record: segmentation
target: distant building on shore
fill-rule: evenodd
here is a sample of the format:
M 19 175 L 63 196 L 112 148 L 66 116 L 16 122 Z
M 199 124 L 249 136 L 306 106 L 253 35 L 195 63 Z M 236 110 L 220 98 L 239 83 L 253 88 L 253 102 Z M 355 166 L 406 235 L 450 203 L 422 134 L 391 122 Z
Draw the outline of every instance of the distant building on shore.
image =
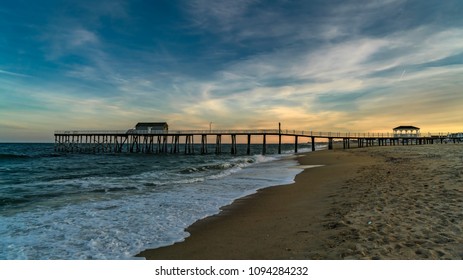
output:
M 150 132 L 153 131 L 168 131 L 168 124 L 165 122 L 140 122 L 136 124 L 135 129 L 135 130 L 139 131 L 138 130 Z
M 400 126 L 393 128 L 393 133 L 394 137 L 398 138 L 403 137 L 407 137 L 412 138 L 421 136 L 420 135 L 420 128 L 413 126 Z

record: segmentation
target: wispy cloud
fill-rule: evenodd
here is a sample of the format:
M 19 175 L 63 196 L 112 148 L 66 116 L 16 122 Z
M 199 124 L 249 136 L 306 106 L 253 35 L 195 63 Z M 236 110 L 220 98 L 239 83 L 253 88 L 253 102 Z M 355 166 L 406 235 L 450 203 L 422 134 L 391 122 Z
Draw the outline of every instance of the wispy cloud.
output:
M 9 71 L 1 70 L 0 68 L 0 74 L 11 75 L 9 76 L 24 77 L 30 77 L 30 76 L 25 74 L 19 73 Z
M 237 0 L 232 2 L 224 0 L 213 1 L 201 0 L 195 0 L 191 1 L 187 1 L 187 11 L 191 14 L 193 22 L 199 27 L 208 29 L 213 26 L 223 31 L 229 31 L 236 27 L 236 22 L 241 20 L 248 10 L 250 6 L 259 1 L 253 0 Z

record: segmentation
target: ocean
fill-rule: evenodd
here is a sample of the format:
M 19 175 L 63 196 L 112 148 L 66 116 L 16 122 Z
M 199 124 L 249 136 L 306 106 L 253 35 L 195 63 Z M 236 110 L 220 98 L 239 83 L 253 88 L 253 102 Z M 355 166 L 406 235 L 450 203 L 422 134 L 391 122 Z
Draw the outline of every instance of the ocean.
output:
M 188 236 L 186 228 L 199 219 L 219 213 L 220 207 L 230 204 L 236 199 L 253 193 L 259 189 L 271 186 L 291 183 L 301 171 L 294 156 L 294 145 L 283 145 L 283 154 L 277 155 L 277 145 L 268 145 L 266 155 L 260 155 L 260 145 L 252 146 L 253 155 L 246 155 L 246 145 L 238 145 L 238 156 L 225 153 L 218 155 L 212 154 L 200 155 L 198 146 L 196 155 L 172 154 L 76 154 L 55 152 L 52 144 L 0 144 L 0 259 L 135 259 L 135 255 L 145 249 L 169 245 L 182 240 Z M 310 152 L 310 145 L 299 145 L 299 152 Z M 223 151 L 227 151 L 227 145 L 223 145 Z

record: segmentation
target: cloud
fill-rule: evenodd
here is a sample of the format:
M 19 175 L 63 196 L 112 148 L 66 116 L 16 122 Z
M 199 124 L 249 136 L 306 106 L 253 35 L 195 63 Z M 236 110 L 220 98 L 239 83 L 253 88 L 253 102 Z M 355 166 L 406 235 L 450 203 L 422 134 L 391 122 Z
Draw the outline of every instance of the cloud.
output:
M 16 124 L 9 122 L 7 123 L 2 121 L 1 123 L 0 121 L 0 128 L 7 130 L 18 130 L 25 129 L 28 127 L 26 127 L 21 123 Z
M 0 74 L 2 74 L 18 77 L 30 77 L 29 75 L 18 73 L 9 71 L 1 70 L 0 68 Z
M 62 37 L 64 40 L 64 44 L 69 48 L 78 48 L 87 45 L 93 45 L 97 44 L 99 40 L 98 39 L 94 32 L 81 28 L 77 28 L 79 29 L 71 30 L 70 34 L 67 34 Z
M 193 88 L 200 88 L 206 84 L 207 94 L 196 96 L 195 105 L 184 110 L 186 115 L 194 115 L 199 119 L 204 112 L 201 108 L 214 108 L 213 112 L 224 113 L 238 123 L 245 123 L 245 118 L 254 119 L 262 118 L 290 120 L 299 125 L 306 120 L 320 119 L 330 115 L 341 118 L 348 123 L 355 123 L 359 129 L 368 130 L 367 122 L 360 124 L 359 119 L 365 118 L 371 121 L 370 114 L 389 118 L 386 127 L 402 118 L 414 122 L 421 118 L 422 122 L 430 122 L 424 112 L 435 113 L 445 107 L 456 113 L 457 109 L 452 103 L 462 105 L 463 101 L 453 87 L 461 72 L 461 65 L 443 65 L 439 67 L 428 67 L 423 64 L 448 58 L 461 52 L 463 34 L 457 29 L 436 30 L 434 26 L 427 25 L 413 29 L 395 32 L 381 38 L 365 36 L 357 37 L 335 44 L 328 43 L 314 51 L 310 49 L 305 52 L 289 48 L 285 49 L 278 49 L 273 52 L 255 55 L 234 63 L 216 74 L 212 81 L 198 82 Z M 319 122 L 331 127 L 340 128 L 332 117 L 333 122 Z M 409 111 L 403 112 L 402 104 L 412 104 Z M 210 118 L 215 114 L 208 114 L 206 118 Z M 439 93 L 438 87 L 446 93 Z M 404 69 L 408 69 L 401 79 Z M 348 130 L 348 125 L 341 128 Z
M 190 13 L 199 27 L 213 32 L 224 31 L 236 34 L 234 43 L 254 37 L 253 46 L 259 45 L 258 41 L 266 42 L 265 37 L 280 39 L 273 48 L 265 48 L 261 51 L 252 51 L 240 59 L 226 61 L 216 70 L 211 69 L 203 79 L 196 79 L 171 68 L 162 75 L 156 65 L 157 55 L 148 51 L 138 52 L 137 56 L 145 58 L 143 62 L 134 62 L 134 71 L 129 71 L 124 60 L 104 51 L 103 40 L 90 30 L 77 27 L 68 33 L 73 35 L 61 38 L 61 48 L 70 52 L 83 50 L 90 63 L 83 65 L 75 64 L 68 68 L 67 75 L 75 78 L 110 84 L 115 90 L 112 97 L 108 96 L 112 102 L 145 111 L 151 108 L 160 114 L 171 117 L 182 123 L 180 116 L 189 116 L 189 121 L 200 124 L 217 119 L 227 123 L 246 123 L 246 119 L 252 119 L 258 123 L 267 123 L 261 119 L 287 119 L 299 123 L 303 120 L 312 120 L 314 116 L 327 119 L 328 115 L 339 116 L 350 114 L 360 117 L 367 115 L 369 104 L 381 113 L 399 104 L 400 96 L 416 96 L 417 92 L 406 92 L 406 85 L 416 85 L 419 89 L 423 79 L 437 74 L 419 65 L 439 60 L 458 54 L 462 46 L 462 32 L 456 28 L 444 29 L 431 25 L 424 25 L 414 28 L 390 32 L 380 37 L 361 33 L 361 22 L 367 22 L 383 8 L 391 8 L 400 5 L 402 1 L 373 2 L 361 8 L 360 20 L 344 27 L 346 20 L 359 11 L 347 4 L 331 11 L 328 18 L 316 18 L 317 23 L 308 32 L 304 26 L 309 20 L 298 17 L 293 21 L 282 21 L 285 13 L 274 10 L 275 22 L 285 22 L 266 33 L 256 29 L 270 21 L 267 10 L 252 18 L 248 16 L 259 3 L 255 1 L 242 1 L 230 7 L 225 3 L 215 3 L 208 6 L 204 1 L 193 1 Z M 441 67 L 439 77 L 449 74 L 447 67 Z M 174 65 L 175 53 L 169 53 L 173 60 L 167 61 L 161 56 L 168 65 Z M 380 95 L 392 97 L 388 102 L 380 102 Z M 305 47 L 316 38 L 323 38 L 315 42 L 316 47 Z M 421 109 L 431 106 L 425 97 Z M 338 14 L 343 14 L 341 18 L 332 18 Z M 285 47 L 276 47 L 284 41 Z M 146 62 L 153 62 L 151 69 Z M 245 27 L 245 23 L 254 23 Z M 321 5 L 317 10 L 324 10 Z
M 71 1 L 67 4 L 73 7 L 73 9 L 67 9 L 66 5 L 58 7 L 61 13 L 50 13 L 47 24 L 41 28 L 41 33 L 38 37 L 47 62 L 60 69 L 65 76 L 89 82 L 112 83 L 117 84 L 120 79 L 116 69 L 120 68 L 119 61 L 125 57 L 119 57 L 114 51 L 118 46 L 113 44 L 114 37 L 107 34 L 118 34 L 123 31 L 120 26 L 124 26 L 125 22 L 130 21 L 127 1 L 123 0 L 105 1 Z M 120 46 L 117 51 L 124 50 Z M 124 54 L 129 53 L 125 50 Z M 107 24 L 109 20 L 111 24 Z
M 88 57 L 88 53 L 91 53 L 98 49 L 100 45 L 100 41 L 96 33 L 84 28 L 85 27 L 64 25 L 64 26 L 50 26 L 42 37 L 46 47 L 48 60 L 57 60 L 70 55 L 79 55 L 83 57 Z
M 188 10 L 187 8 L 188 13 L 192 16 L 192 20 L 198 27 L 209 28 L 212 26 L 218 27 L 223 31 L 228 31 L 234 27 L 237 21 L 240 21 L 243 16 L 251 5 L 258 1 L 252 0 L 241 0 L 231 1 L 221 0 L 215 1 L 199 0 L 187 1 Z
M 98 19 L 103 17 L 107 17 L 115 19 L 126 19 L 129 17 L 128 8 L 128 2 L 125 0 L 111 0 L 95 1 L 89 0 L 91 1 L 78 1 L 78 5 L 81 5 L 82 9 L 83 9 L 94 17 Z

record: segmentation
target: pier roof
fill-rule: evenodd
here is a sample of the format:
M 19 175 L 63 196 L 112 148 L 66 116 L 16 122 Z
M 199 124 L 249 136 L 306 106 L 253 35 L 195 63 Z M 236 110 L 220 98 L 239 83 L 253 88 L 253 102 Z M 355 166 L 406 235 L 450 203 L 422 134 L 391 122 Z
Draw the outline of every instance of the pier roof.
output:
M 420 128 L 413 126 L 399 126 L 395 128 L 392 129 L 395 130 L 419 130 Z

